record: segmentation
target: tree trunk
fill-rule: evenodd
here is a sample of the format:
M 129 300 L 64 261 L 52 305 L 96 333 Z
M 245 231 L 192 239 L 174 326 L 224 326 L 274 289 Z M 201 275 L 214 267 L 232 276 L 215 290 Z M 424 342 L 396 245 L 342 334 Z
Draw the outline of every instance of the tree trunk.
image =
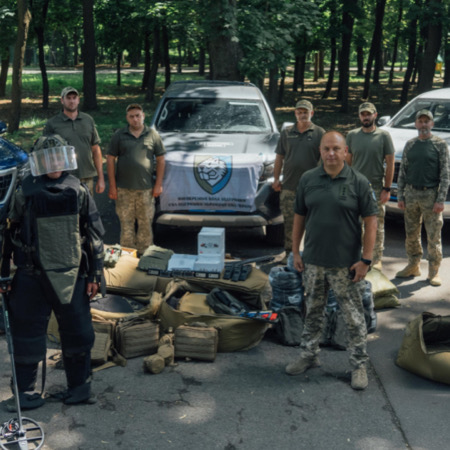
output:
M 272 111 L 275 111 L 277 100 L 277 95 L 278 73 L 278 68 L 273 68 L 269 70 L 269 82 L 268 101 Z
M 79 64 L 79 39 L 78 32 L 76 29 L 73 34 L 73 47 L 74 51 L 73 58 L 73 63 L 75 67 Z
M 146 29 L 144 39 L 144 70 L 141 88 L 141 90 L 145 90 L 147 88 L 150 75 L 151 65 L 150 42 L 150 34 Z
M 17 0 L 18 20 L 18 27 L 15 47 L 14 52 L 13 68 L 11 94 L 11 106 L 10 110 L 8 131 L 13 132 L 18 131 L 20 123 L 21 106 L 22 84 L 22 74 L 25 50 L 31 18 L 31 14 L 29 9 L 27 0 Z
M 178 44 L 177 47 L 178 56 L 177 63 L 177 73 L 180 74 L 182 73 L 182 55 L 181 44 Z
M 447 34 L 447 38 L 445 44 L 444 66 L 444 74 L 443 87 L 450 87 L 450 38 Z
M 325 78 L 325 69 L 324 65 L 325 53 L 323 50 L 320 50 L 319 53 L 319 78 Z
M 39 60 L 39 65 L 41 73 L 42 83 L 42 106 L 44 110 L 48 109 L 49 103 L 49 85 L 48 78 L 45 61 L 44 46 L 44 27 L 35 27 L 35 31 L 37 36 L 39 54 L 38 52 Z
M 161 57 L 160 44 L 160 34 L 159 23 L 156 21 L 154 25 L 153 36 L 153 53 L 152 64 L 145 99 L 146 102 L 150 102 L 153 101 L 157 75 L 158 68 Z
M 202 44 L 199 50 L 199 74 L 200 76 L 204 76 L 205 74 L 205 66 L 206 58 L 205 49 Z
M 300 56 L 296 56 L 295 59 L 294 67 L 293 86 L 293 91 L 296 92 L 298 91 L 298 85 L 299 75 L 298 75 L 300 67 Z
M 278 96 L 277 103 L 279 104 L 283 104 L 283 102 L 285 83 L 286 71 L 287 70 L 284 69 L 280 70 L 281 77 L 280 78 L 280 83 L 278 91 Z
M 239 42 L 233 38 L 237 35 L 236 4 L 236 0 L 211 0 L 211 10 L 217 13 L 212 15 L 209 23 L 211 30 L 209 37 L 209 53 L 212 63 L 212 80 L 218 80 L 241 81 L 242 77 L 239 71 L 238 64 L 242 57 L 242 53 Z
M 323 100 L 324 99 L 328 98 L 331 92 L 332 87 L 334 78 L 336 64 L 337 50 L 337 45 L 336 38 L 332 36 L 331 41 L 331 49 L 330 66 L 327 83 L 325 90 L 322 96 Z
M 342 0 L 343 4 L 342 27 L 342 43 L 339 61 L 339 83 L 337 99 L 341 101 L 341 112 L 348 112 L 349 102 L 348 104 L 349 88 L 350 52 L 354 21 L 354 17 L 350 12 L 354 7 L 356 2 L 352 0 Z
M 396 30 L 396 34 L 394 42 L 393 52 L 388 84 L 391 85 L 393 84 L 394 73 L 396 60 L 397 60 L 398 50 L 398 46 L 399 42 L 401 25 L 403 14 L 403 0 L 399 0 L 399 10 L 397 19 Z
M 409 39 L 408 48 L 408 59 L 407 66 L 404 77 L 400 99 L 400 106 L 403 106 L 407 103 L 408 93 L 410 86 L 411 75 L 412 75 L 414 69 L 416 56 L 417 36 L 417 18 L 413 18 L 409 23 L 408 28 L 408 35 Z M 420 1 L 421 0 L 416 0 L 416 6 Z
M 9 51 L 6 51 L 1 61 L 0 78 L 0 98 L 2 98 L 6 96 L 6 86 L 8 73 L 9 65 L 10 55 Z
M 442 30 L 442 22 L 440 21 L 428 25 L 426 45 L 421 62 L 420 79 L 418 86 L 418 93 L 422 93 L 431 90 L 433 86 L 434 75 L 435 71 L 435 62 L 439 52 L 441 44 Z M 441 0 L 435 0 L 435 3 L 441 3 Z
M 316 82 L 318 81 L 319 75 L 319 61 L 318 54 L 316 51 L 314 54 L 314 68 L 313 81 Z
M 163 62 L 165 69 L 165 88 L 166 88 L 170 85 L 171 81 L 170 55 L 169 54 L 169 35 L 168 30 L 166 25 L 162 25 L 162 38 L 163 58 Z
M 385 11 L 386 0 L 377 0 L 375 16 L 375 25 L 371 45 L 367 62 L 364 85 L 363 93 L 362 95 L 363 99 L 368 99 L 370 91 L 370 81 L 373 61 L 377 59 L 381 51 L 382 33 L 383 20 Z
M 363 77 L 364 75 L 364 52 L 363 47 L 359 46 L 356 48 L 357 58 L 357 76 L 359 77 Z
M 95 59 L 96 55 L 95 34 L 93 8 L 94 0 L 82 0 L 83 8 L 83 32 L 84 36 L 83 51 L 83 87 L 84 99 L 83 106 L 85 110 L 93 110 L 97 108 L 96 89 L 96 74 Z
M 116 56 L 116 84 L 117 86 L 121 86 L 121 68 L 122 56 L 122 52 L 118 52 Z

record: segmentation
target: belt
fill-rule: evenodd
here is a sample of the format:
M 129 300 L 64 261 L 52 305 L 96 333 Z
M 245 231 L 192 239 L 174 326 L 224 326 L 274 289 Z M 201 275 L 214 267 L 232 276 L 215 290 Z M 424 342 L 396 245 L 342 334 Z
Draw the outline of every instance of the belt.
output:
M 430 187 L 428 186 L 422 186 L 410 185 L 413 189 L 423 191 L 434 189 L 438 187 L 437 185 L 435 186 Z

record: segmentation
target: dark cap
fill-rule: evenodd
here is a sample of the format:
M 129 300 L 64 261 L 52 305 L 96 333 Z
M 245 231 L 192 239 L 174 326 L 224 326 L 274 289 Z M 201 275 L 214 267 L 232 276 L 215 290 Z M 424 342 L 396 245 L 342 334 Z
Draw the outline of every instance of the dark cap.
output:
M 313 111 L 313 107 L 312 103 L 307 100 L 301 100 L 297 102 L 295 106 L 295 109 L 302 108 L 306 109 L 310 111 Z
M 431 120 L 433 121 L 434 120 L 433 115 L 430 111 L 426 109 L 422 109 L 416 113 L 415 119 L 417 120 L 418 119 L 422 116 L 426 116 Z
M 78 97 L 79 95 L 79 94 L 78 90 L 74 88 L 69 86 L 64 88 L 61 93 L 61 98 L 63 98 L 67 95 L 71 93 L 75 93 Z
M 359 107 L 359 113 L 365 112 L 369 112 L 372 114 L 376 113 L 377 112 L 376 108 L 374 104 L 369 102 L 363 102 Z

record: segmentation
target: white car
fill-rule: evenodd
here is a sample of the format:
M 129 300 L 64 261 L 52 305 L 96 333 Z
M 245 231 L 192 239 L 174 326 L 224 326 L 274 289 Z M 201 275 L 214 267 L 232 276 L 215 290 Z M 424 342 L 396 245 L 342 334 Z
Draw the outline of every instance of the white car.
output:
M 162 98 L 155 112 L 151 124 L 160 134 L 167 152 L 165 156 L 166 163 L 163 184 L 163 192 L 156 202 L 156 212 L 154 222 L 158 225 L 182 227 L 265 227 L 267 241 L 282 246 L 284 230 L 283 219 L 279 205 L 279 193 L 272 190 L 275 151 L 279 135 L 272 113 L 261 91 L 255 86 L 249 83 L 217 81 L 179 81 L 171 84 Z
M 397 203 L 397 179 L 401 160 L 404 147 L 407 141 L 417 136 L 418 132 L 414 125 L 415 121 L 415 116 L 418 111 L 424 109 L 430 110 L 434 117 L 434 126 L 432 130 L 433 134 L 442 138 L 450 145 L 450 88 L 445 88 L 426 92 L 416 97 L 400 110 L 393 118 L 386 116 L 379 118 L 378 125 L 389 132 L 392 138 L 395 150 L 395 171 L 390 200 L 386 206 L 387 213 L 402 215 L 403 211 L 398 208 Z M 450 192 L 446 199 L 444 211 L 444 219 L 450 219 Z

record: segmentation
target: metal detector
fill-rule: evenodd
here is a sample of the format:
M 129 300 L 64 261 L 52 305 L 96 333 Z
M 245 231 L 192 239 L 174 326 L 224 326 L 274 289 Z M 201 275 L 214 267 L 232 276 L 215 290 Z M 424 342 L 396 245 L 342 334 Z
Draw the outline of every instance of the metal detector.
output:
M 37 450 L 41 448 L 44 442 L 44 432 L 41 426 L 35 421 L 29 418 L 22 417 L 21 413 L 18 387 L 15 368 L 12 336 L 9 321 L 7 302 L 7 295 L 2 293 L 1 296 L 3 308 L 3 316 L 6 336 L 12 369 L 13 390 L 15 401 L 17 414 L 17 418 L 13 418 L 1 425 L 0 432 L 0 448 L 8 450 L 14 449 L 25 450 Z M 0 278 L 0 286 L 3 291 L 7 291 L 11 283 L 11 278 Z

